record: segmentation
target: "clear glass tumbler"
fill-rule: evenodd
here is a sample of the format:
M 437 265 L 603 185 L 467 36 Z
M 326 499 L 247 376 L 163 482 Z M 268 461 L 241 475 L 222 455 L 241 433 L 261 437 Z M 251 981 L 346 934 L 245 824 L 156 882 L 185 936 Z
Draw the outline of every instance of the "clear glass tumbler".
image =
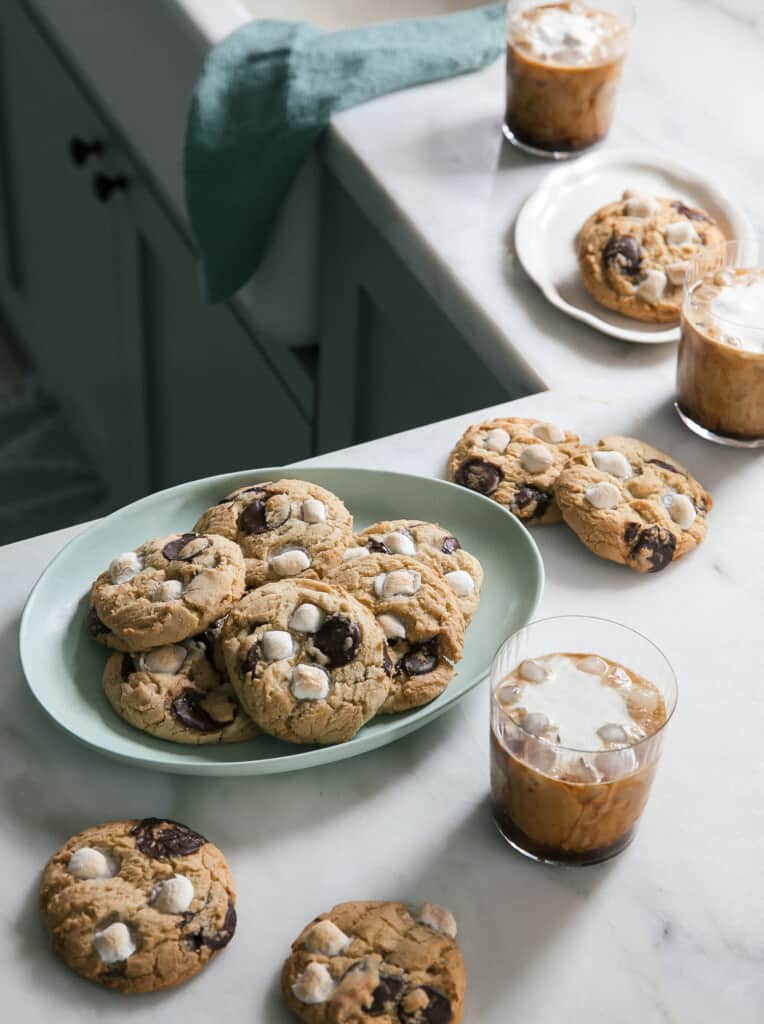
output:
M 510 142 L 529 152 L 555 159 L 563 159 L 579 154 L 602 140 L 609 130 L 635 12 L 631 0 L 595 0 L 592 5 L 576 2 L 544 2 L 540 0 L 509 0 L 508 11 L 505 135 Z
M 604 619 L 573 615 L 546 619 L 531 623 L 506 640 L 495 656 L 491 671 L 490 783 L 494 817 L 499 831 L 513 848 L 530 858 L 547 863 L 592 864 L 611 858 L 629 845 L 649 796 L 667 726 L 677 704 L 677 682 L 667 658 L 651 641 L 626 626 Z M 650 682 L 663 699 L 665 718 L 653 733 L 635 742 L 625 742 L 614 749 L 582 750 L 544 739 L 520 725 L 521 715 L 512 716 L 503 696 L 508 678 L 524 661 L 552 654 L 594 655 L 626 670 L 620 677 L 626 690 L 632 686 L 631 674 Z
M 681 336 L 677 360 L 677 411 L 686 425 L 700 436 L 721 444 L 738 447 L 764 447 L 764 263 L 761 259 L 761 246 L 756 239 L 729 242 L 703 250 L 688 266 L 685 277 L 681 319 Z

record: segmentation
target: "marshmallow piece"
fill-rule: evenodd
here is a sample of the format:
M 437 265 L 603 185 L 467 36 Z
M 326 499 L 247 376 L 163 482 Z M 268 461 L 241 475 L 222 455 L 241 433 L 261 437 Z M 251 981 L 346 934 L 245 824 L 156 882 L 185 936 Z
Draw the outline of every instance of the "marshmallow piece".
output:
M 138 662 L 138 667 L 140 671 L 159 674 L 167 674 L 174 675 L 178 673 L 183 665 L 189 653 L 183 645 L 165 645 L 153 649 L 140 655 Z
M 137 947 L 127 926 L 121 922 L 115 922 L 104 929 L 94 933 L 92 944 L 101 961 L 106 964 L 112 964 L 124 961 L 135 952 Z
M 304 1004 L 313 1005 L 327 1001 L 335 988 L 335 983 L 326 965 L 313 961 L 308 964 L 303 972 L 292 985 L 292 992 L 295 998 Z
M 164 602 L 176 600 L 181 597 L 183 590 L 183 584 L 180 580 L 170 579 L 157 584 L 152 590 L 150 594 L 151 601 L 156 602 Z
M 367 547 L 355 547 L 346 549 L 343 556 L 343 561 L 348 561 L 360 557 L 368 555 L 369 553 Z
M 401 531 L 392 531 L 384 536 L 383 541 L 392 554 L 411 555 L 416 554 L 416 545 L 411 537 Z
M 589 504 L 598 509 L 606 510 L 615 508 L 621 502 L 621 492 L 616 486 L 608 482 L 600 482 L 588 488 L 585 493 L 585 497 Z
M 651 216 L 659 211 L 660 205 L 654 197 L 629 190 L 629 194 L 624 193 L 625 205 L 625 215 L 629 217 L 640 218 L 646 218 Z
M 550 450 L 542 444 L 533 444 L 525 447 L 520 456 L 520 462 L 524 469 L 534 474 L 543 472 L 552 465 L 554 458 Z
M 695 229 L 691 223 L 687 221 L 681 221 L 667 224 L 663 230 L 664 238 L 669 245 L 681 246 L 687 244 L 692 244 L 699 241 L 699 237 Z
M 519 674 L 521 678 L 527 681 L 537 683 L 541 682 L 547 678 L 548 673 L 546 669 L 537 662 L 531 659 L 527 659 L 521 663 L 519 670 Z
M 620 479 L 625 479 L 631 476 L 631 465 L 622 453 L 614 451 L 596 451 L 592 453 L 592 460 L 597 469 L 610 474 Z
M 323 522 L 327 520 L 327 512 L 325 504 L 319 500 L 314 498 L 310 498 L 303 501 L 302 506 L 302 515 L 303 521 L 312 524 Z
M 683 284 L 686 270 L 689 265 L 689 261 L 678 261 L 668 265 L 665 269 L 667 277 L 671 285 L 678 286 Z
M 115 863 L 112 858 L 97 849 L 89 847 L 81 847 L 71 855 L 67 867 L 67 872 L 76 878 L 82 880 L 113 877 L 117 872 Z
M 604 675 L 608 669 L 608 664 L 600 656 L 592 655 L 584 658 L 577 662 L 576 667 L 579 671 L 594 675 Z
M 192 882 L 185 875 L 176 874 L 171 878 L 163 881 L 156 886 L 151 901 L 152 906 L 161 913 L 170 914 L 177 914 L 184 913 L 190 905 L 194 897 L 194 890 Z
M 541 712 L 526 713 L 523 717 L 521 724 L 524 731 L 534 736 L 539 737 L 549 732 L 553 726 L 547 715 Z
M 445 579 L 458 597 L 466 597 L 472 595 L 475 589 L 474 581 L 468 572 L 461 570 L 455 570 L 445 574 Z
M 309 568 L 312 562 L 306 551 L 300 548 L 291 548 L 280 552 L 270 558 L 269 564 L 275 573 L 281 578 L 295 576 Z
M 328 696 L 330 688 L 329 676 L 325 670 L 317 665 L 301 663 L 293 668 L 290 677 L 290 688 L 293 695 L 299 700 L 317 700 L 324 699 Z
M 318 922 L 310 928 L 305 937 L 304 944 L 307 951 L 329 956 L 336 956 L 350 944 L 351 938 L 330 920 L 326 919 Z
M 483 439 L 483 447 L 501 454 L 505 452 L 511 440 L 509 433 L 504 428 L 495 428 L 488 431 Z
M 264 659 L 270 662 L 282 660 L 292 657 L 294 650 L 294 643 L 290 633 L 283 630 L 269 630 L 262 636 L 262 652 Z
M 681 494 L 673 494 L 665 496 L 664 500 L 670 517 L 681 529 L 686 530 L 690 528 L 696 519 L 697 514 L 696 509 L 691 499 L 685 495 Z
M 321 626 L 324 618 L 322 610 L 314 604 L 308 603 L 303 603 L 294 610 L 289 620 L 289 627 L 297 632 L 308 633 L 316 633 Z
M 439 933 L 455 939 L 457 934 L 457 926 L 453 914 L 446 908 L 430 903 L 425 901 L 414 913 L 414 919 Z
M 667 277 L 664 271 L 654 268 L 646 270 L 644 278 L 637 288 L 635 293 L 637 297 L 651 304 L 657 303 L 661 298 L 665 291 L 667 283 Z
M 496 690 L 496 697 L 499 703 L 504 706 L 508 706 L 517 703 L 523 690 L 519 687 L 510 683 L 504 683 Z
M 565 433 L 558 425 L 551 423 L 539 423 L 531 427 L 531 433 L 542 441 L 555 444 L 563 442 L 565 438 Z
M 377 621 L 382 629 L 387 640 L 393 640 L 406 638 L 407 633 L 405 624 L 396 616 L 386 613 L 377 617 Z
M 117 556 L 110 564 L 108 572 L 112 584 L 117 585 L 127 582 L 141 571 L 143 567 L 142 561 L 134 551 L 128 551 Z
M 614 723 L 606 723 L 597 730 L 597 734 L 605 743 L 615 743 L 624 745 L 628 743 L 628 736 L 624 728 L 620 724 Z
M 375 578 L 374 589 L 378 597 L 389 599 L 396 596 L 412 596 L 417 593 L 421 586 L 421 575 L 414 571 L 402 569 L 380 574 Z
M 594 759 L 596 769 L 607 779 L 616 779 L 634 771 L 637 763 L 634 749 L 627 747 L 622 749 L 607 751 L 596 755 Z

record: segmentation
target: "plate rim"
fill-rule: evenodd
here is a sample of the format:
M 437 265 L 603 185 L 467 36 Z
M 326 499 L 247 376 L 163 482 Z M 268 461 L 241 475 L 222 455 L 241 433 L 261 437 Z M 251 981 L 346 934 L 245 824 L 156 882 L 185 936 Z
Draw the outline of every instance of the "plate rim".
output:
M 525 539 L 536 573 L 535 587 L 529 604 L 527 621 L 532 621 L 541 602 L 546 582 L 545 566 L 538 546 L 529 529 L 507 509 L 483 495 L 441 478 L 392 470 L 347 466 L 314 466 L 306 465 L 256 468 L 197 478 L 143 496 L 90 523 L 66 542 L 49 561 L 34 583 L 25 601 L 18 627 L 17 650 L 23 678 L 27 688 L 39 706 L 56 726 L 86 748 L 125 764 L 169 774 L 194 775 L 213 777 L 237 777 L 276 774 L 329 764 L 358 756 L 394 742 L 457 706 L 461 700 L 487 678 L 488 671 L 479 675 L 461 692 L 447 699 L 448 688 L 430 703 L 389 718 L 390 727 L 383 732 L 363 738 L 359 748 L 351 747 L 356 737 L 345 743 L 299 750 L 286 755 L 267 758 L 249 758 L 235 761 L 195 763 L 166 763 L 158 751 L 159 758 L 117 751 L 83 736 L 72 727 L 59 719 L 47 705 L 31 681 L 25 654 L 36 604 L 50 570 L 74 544 L 81 543 L 95 529 L 101 528 L 115 518 L 127 518 L 130 511 L 159 497 L 183 492 L 202 485 L 210 485 L 257 475 L 276 478 L 299 479 L 299 472 L 336 472 L 373 477 L 388 476 L 425 482 L 462 492 L 503 512 Z M 195 745 L 176 744 L 176 748 L 182 750 Z
M 592 165 L 604 165 L 620 162 L 646 163 L 677 176 L 702 183 L 735 228 L 735 237 L 747 240 L 755 240 L 756 234 L 752 223 L 741 206 L 725 194 L 705 172 L 686 167 L 679 159 L 672 156 L 664 156 L 646 148 L 623 147 L 599 150 L 551 170 L 524 201 L 515 219 L 514 232 L 515 252 L 524 270 L 550 303 L 574 319 L 587 324 L 603 334 L 620 340 L 643 344 L 664 344 L 679 341 L 680 327 L 676 325 L 649 334 L 637 328 L 623 328 L 608 322 L 596 314 L 567 302 L 553 285 L 540 274 L 525 250 L 524 236 L 529 228 L 531 219 L 545 204 L 546 194 L 567 178 L 573 178 Z

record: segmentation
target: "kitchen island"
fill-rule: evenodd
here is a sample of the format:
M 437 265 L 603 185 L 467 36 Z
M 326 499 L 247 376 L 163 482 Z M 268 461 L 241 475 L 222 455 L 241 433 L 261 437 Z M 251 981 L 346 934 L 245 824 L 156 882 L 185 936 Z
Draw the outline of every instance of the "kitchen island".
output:
M 714 496 L 707 540 L 698 550 L 658 575 L 641 576 L 596 558 L 562 525 L 535 529 L 548 580 L 539 615 L 578 613 L 616 619 L 647 635 L 668 655 L 679 680 L 679 707 L 669 729 L 655 787 L 634 844 L 612 862 L 589 868 L 550 868 L 527 861 L 509 849 L 493 827 L 488 800 L 488 692 L 483 683 L 450 712 L 417 733 L 359 758 L 289 775 L 234 779 L 175 777 L 131 768 L 87 750 L 53 725 L 25 687 L 16 656 L 18 622 L 26 596 L 39 573 L 78 527 L 1 548 L 0 648 L 4 670 L 0 701 L 0 863 L 2 870 L 0 960 L 6 1018 L 31 1024 L 161 1020 L 199 1024 L 214 1019 L 288 1024 L 278 993 L 278 973 L 291 941 L 310 918 L 341 900 L 364 898 L 431 900 L 453 909 L 469 974 L 465 1024 L 589 1022 L 593 1024 L 759 1023 L 764 1002 L 761 926 L 764 915 L 764 777 L 761 754 L 764 527 L 757 512 L 764 500 L 761 454 L 715 448 L 685 431 L 665 396 L 576 393 L 548 392 L 324 456 L 312 464 L 356 466 L 442 476 L 449 448 L 468 424 L 496 414 L 538 417 L 574 429 L 588 442 L 611 433 L 633 434 L 683 461 Z M 73 833 L 98 821 L 161 814 L 186 822 L 218 843 L 229 859 L 239 894 L 237 936 L 216 962 L 187 986 L 158 995 L 128 998 L 93 987 L 72 974 L 50 953 L 35 902 L 40 870 L 49 856 Z

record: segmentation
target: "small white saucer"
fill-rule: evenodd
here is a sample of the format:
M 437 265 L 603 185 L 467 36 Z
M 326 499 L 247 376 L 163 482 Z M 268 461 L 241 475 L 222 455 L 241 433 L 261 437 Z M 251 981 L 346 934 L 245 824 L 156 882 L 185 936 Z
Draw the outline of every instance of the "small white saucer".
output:
M 679 327 L 644 323 L 600 307 L 589 294 L 580 279 L 576 254 L 576 234 L 586 219 L 601 206 L 617 200 L 629 188 L 660 196 L 675 197 L 688 204 L 703 208 L 713 217 L 728 239 L 754 239 L 753 227 L 740 207 L 722 194 L 711 179 L 658 154 L 639 150 L 603 149 L 551 171 L 522 207 L 515 225 L 515 250 L 525 270 L 550 302 L 568 314 L 615 338 L 642 343 L 672 342 L 679 340 Z

